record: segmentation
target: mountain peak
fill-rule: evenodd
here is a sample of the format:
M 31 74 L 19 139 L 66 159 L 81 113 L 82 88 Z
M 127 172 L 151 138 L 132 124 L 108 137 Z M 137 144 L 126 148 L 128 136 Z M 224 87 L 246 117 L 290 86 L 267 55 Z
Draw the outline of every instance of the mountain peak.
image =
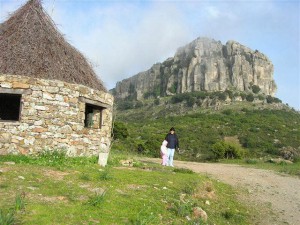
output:
M 224 45 L 219 41 L 205 37 L 200 37 L 185 46 L 179 48 L 173 57 L 166 60 L 164 62 L 153 65 L 150 69 L 117 83 L 114 93 L 117 99 L 122 99 L 130 97 L 138 100 L 142 99 L 146 96 L 163 96 L 188 92 L 201 91 L 212 92 L 229 90 L 233 89 L 237 91 L 244 92 L 251 91 L 252 86 L 255 85 L 259 87 L 262 94 L 274 96 L 276 89 L 276 85 L 273 79 L 273 64 L 265 55 L 256 50 L 253 50 L 235 41 L 231 40 Z

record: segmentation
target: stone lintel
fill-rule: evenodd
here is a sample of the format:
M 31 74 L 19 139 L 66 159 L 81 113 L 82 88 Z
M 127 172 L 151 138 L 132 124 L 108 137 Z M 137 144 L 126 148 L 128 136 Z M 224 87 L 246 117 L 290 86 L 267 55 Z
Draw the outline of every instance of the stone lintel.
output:
M 89 104 L 101 107 L 102 108 L 107 108 L 105 109 L 110 108 L 112 107 L 108 104 L 101 102 L 89 99 L 81 96 L 80 98 L 79 96 L 79 100 L 88 104 Z
M 31 94 L 32 92 L 32 90 L 28 89 L 18 89 L 4 88 L 0 87 L 0 93 L 5 94 Z

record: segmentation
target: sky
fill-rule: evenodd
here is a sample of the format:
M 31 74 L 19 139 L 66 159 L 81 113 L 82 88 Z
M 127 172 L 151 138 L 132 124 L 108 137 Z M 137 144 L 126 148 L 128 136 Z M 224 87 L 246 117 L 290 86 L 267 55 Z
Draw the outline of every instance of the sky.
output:
M 234 40 L 254 50 L 258 50 L 266 55 L 272 62 L 274 66 L 274 79 L 277 86 L 276 97 L 295 109 L 300 111 L 300 0 L 177 0 L 96 0 L 42 0 L 43 6 L 67 41 L 81 52 L 88 60 L 108 90 L 114 88 L 117 82 L 149 69 L 153 64 L 164 61 L 169 57 L 173 57 L 178 48 L 185 45 L 199 37 L 208 37 L 226 44 L 227 40 Z M 0 0 L 0 23 L 4 22 L 11 13 L 27 2 L 24 0 Z

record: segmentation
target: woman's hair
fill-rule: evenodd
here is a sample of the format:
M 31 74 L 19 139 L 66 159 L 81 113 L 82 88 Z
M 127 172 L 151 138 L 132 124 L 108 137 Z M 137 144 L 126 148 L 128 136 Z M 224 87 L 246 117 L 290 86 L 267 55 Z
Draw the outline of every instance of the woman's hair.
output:
M 174 131 L 175 133 L 175 129 L 176 128 L 172 127 L 171 126 L 170 131 Z

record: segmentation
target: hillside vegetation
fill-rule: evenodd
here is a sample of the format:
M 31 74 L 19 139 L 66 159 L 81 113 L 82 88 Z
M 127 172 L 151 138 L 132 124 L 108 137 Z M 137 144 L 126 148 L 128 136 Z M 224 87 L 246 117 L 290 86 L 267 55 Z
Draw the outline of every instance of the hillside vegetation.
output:
M 144 101 L 141 106 L 133 109 L 121 110 L 117 110 L 114 129 L 115 139 L 113 146 L 113 150 L 120 150 L 126 152 L 137 152 L 150 156 L 159 157 L 159 149 L 162 141 L 170 128 L 175 127 L 180 140 L 180 150 L 176 155 L 177 159 L 195 161 L 214 160 L 218 158 L 228 157 L 233 158 L 257 158 L 267 156 L 276 157 L 283 156 L 287 159 L 296 161 L 299 159 L 300 133 L 300 114 L 280 103 L 275 103 L 269 104 L 244 101 L 240 102 L 219 102 L 218 107 L 214 105 L 205 108 L 201 107 L 189 106 L 187 100 L 177 103 L 170 104 L 173 97 L 161 98 L 158 103 L 153 100 Z M 238 154 L 224 154 L 218 157 L 218 144 L 226 148 L 226 144 L 233 148 L 237 149 Z

